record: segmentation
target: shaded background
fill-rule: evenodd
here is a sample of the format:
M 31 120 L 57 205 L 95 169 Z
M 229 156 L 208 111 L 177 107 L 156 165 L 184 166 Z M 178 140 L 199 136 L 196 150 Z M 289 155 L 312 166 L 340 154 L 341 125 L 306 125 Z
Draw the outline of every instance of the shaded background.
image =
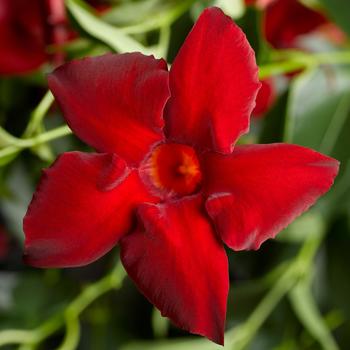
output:
M 164 57 L 171 63 L 198 15 L 207 6 L 218 5 L 241 26 L 255 50 L 264 86 L 253 114 L 250 134 L 243 138 L 242 143 L 292 142 L 315 149 L 341 160 L 341 171 L 333 188 L 318 204 L 296 221 L 273 241 L 267 241 L 258 252 L 229 252 L 231 288 L 228 303 L 226 349 L 288 350 L 297 349 L 350 349 L 350 280 L 349 275 L 350 217 L 350 2 L 343 0 L 278 0 L 272 1 L 204 0 L 77 1 L 54 1 L 0 0 L 0 298 L 0 345 L 5 349 L 128 349 L 213 350 L 221 348 L 206 340 L 191 336 L 174 327 L 155 310 L 136 289 L 127 277 L 121 286 L 118 280 L 108 277 L 118 259 L 117 248 L 95 263 L 83 268 L 42 270 L 25 266 L 21 259 L 23 241 L 22 220 L 43 168 L 49 166 L 58 153 L 70 150 L 89 150 L 64 125 L 60 112 L 47 92 L 46 74 L 66 60 L 113 51 L 121 52 L 140 50 Z M 5 17 L 7 2 L 17 3 L 8 21 Z M 34 13 L 37 4 L 40 8 L 40 16 Z M 36 135 L 48 135 L 47 142 Z M 87 303 L 82 308 L 76 307 L 79 302 Z

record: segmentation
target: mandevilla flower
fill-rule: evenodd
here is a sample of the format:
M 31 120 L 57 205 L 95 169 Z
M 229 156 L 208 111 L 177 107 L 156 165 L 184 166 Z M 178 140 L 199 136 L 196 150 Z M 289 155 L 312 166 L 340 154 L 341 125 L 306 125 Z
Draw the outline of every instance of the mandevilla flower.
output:
M 29 73 L 39 68 L 45 63 L 50 61 L 56 65 L 61 64 L 64 60 L 64 54 L 60 46 L 76 36 L 69 24 L 63 0 L 0 0 L 0 75 L 9 75 Z M 98 10 L 106 9 L 106 3 L 98 0 L 88 0 Z M 55 46 L 54 52 L 50 53 L 49 46 Z
M 315 31 L 321 31 L 335 42 L 342 42 L 344 39 L 341 30 L 328 20 L 323 14 L 303 5 L 299 0 L 274 0 L 266 3 L 263 20 L 263 31 L 268 42 L 275 48 L 298 48 L 298 38 L 302 35 L 308 34 Z
M 271 79 L 263 79 L 265 80 L 261 80 L 261 86 L 259 91 L 257 95 L 255 103 L 256 103 L 254 110 L 252 112 L 252 116 L 258 118 L 263 117 L 265 113 L 269 110 L 274 103 L 276 99 L 276 92 L 273 80 Z
M 52 44 L 61 44 L 67 40 L 69 36 L 66 26 L 67 22 L 65 17 L 64 2 L 60 0 L 0 0 L 0 74 L 6 75 L 27 73 L 36 69 L 49 60 L 50 56 L 47 47 Z
M 4 259 L 7 255 L 9 250 L 9 243 L 7 234 L 4 228 L 3 228 L 0 223 L 0 261 Z
M 113 54 L 73 61 L 55 70 L 49 77 L 49 86 L 56 98 L 70 127 L 85 142 L 97 149 L 99 153 L 68 152 L 63 154 L 44 174 L 24 220 L 26 262 L 37 267 L 64 267 L 84 265 L 93 262 L 120 242 L 122 264 L 145 296 L 178 326 L 193 333 L 203 335 L 223 345 L 226 305 L 229 285 L 228 264 L 223 243 L 234 250 L 258 249 L 263 242 L 272 237 L 313 204 L 317 198 L 329 189 L 338 171 L 338 161 L 306 148 L 287 144 L 234 146 L 240 136 L 248 131 L 249 119 L 259 87 L 254 53 L 241 30 L 216 7 L 203 12 L 186 40 L 168 73 L 166 62 L 139 53 Z

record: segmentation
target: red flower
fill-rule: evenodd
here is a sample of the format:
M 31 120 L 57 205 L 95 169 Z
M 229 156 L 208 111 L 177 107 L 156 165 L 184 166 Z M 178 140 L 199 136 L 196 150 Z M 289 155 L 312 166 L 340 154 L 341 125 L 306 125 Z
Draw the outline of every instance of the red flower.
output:
M 67 17 L 63 0 L 0 0 L 0 74 L 4 75 L 21 74 L 30 72 L 35 70 L 48 61 L 52 61 L 56 64 L 62 64 L 64 57 L 64 53 L 59 51 L 59 46 L 74 38 L 75 34 L 70 27 Z M 48 45 L 56 45 L 56 51 L 54 55 L 50 55 L 48 51 Z M 97 7 L 98 2 L 95 1 Z
M 272 80 L 270 79 L 266 79 L 261 81 L 261 87 L 256 98 L 256 104 L 252 114 L 254 117 L 259 118 L 263 116 L 271 107 L 274 103 L 276 99 L 276 93 L 274 85 Z
M 95 10 L 99 13 L 102 13 L 111 8 L 110 0 L 87 0 L 90 6 L 93 6 Z
M 73 61 L 59 68 L 49 76 L 49 85 L 62 109 L 67 122 L 77 135 L 101 153 L 70 152 L 61 155 L 52 167 L 46 170 L 24 220 L 25 242 L 25 258 L 28 263 L 40 267 L 64 267 L 88 264 L 102 256 L 119 242 L 121 247 L 121 258 L 126 270 L 144 295 L 178 326 L 194 333 L 204 335 L 218 343 L 223 344 L 226 303 L 229 285 L 227 259 L 223 243 L 236 250 L 258 249 L 262 242 L 272 237 L 315 202 L 317 198 L 329 189 L 338 170 L 338 161 L 306 148 L 285 144 L 234 146 L 238 137 L 248 131 L 250 116 L 259 85 L 254 54 L 241 30 L 216 7 L 204 11 L 183 45 L 168 74 L 166 62 L 136 53 L 119 55 L 113 54 Z
M 7 255 L 9 250 L 9 242 L 7 234 L 3 227 L 0 224 L 0 261 L 5 258 L 6 258 Z
M 267 40 L 274 48 L 293 48 L 297 47 L 296 39 L 301 35 L 307 34 L 319 28 L 328 22 L 327 18 L 320 13 L 313 10 L 300 3 L 298 0 L 274 0 L 266 7 L 263 22 L 263 29 Z
M 43 11 L 44 2 L 39 0 L 0 0 L 0 7 L 0 74 L 12 74 L 28 72 L 35 69 L 41 65 L 47 60 L 45 30 L 45 20 L 42 15 Z

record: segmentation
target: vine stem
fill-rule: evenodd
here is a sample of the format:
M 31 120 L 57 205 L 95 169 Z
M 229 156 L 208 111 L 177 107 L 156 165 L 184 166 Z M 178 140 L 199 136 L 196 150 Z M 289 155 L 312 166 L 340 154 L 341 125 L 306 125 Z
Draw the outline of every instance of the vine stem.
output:
M 299 254 L 296 259 L 291 262 L 289 267 L 282 275 L 263 299 L 244 324 L 234 328 L 230 331 L 226 333 L 229 348 L 233 350 L 242 350 L 246 348 L 252 340 L 254 336 L 279 302 L 296 284 L 309 270 L 315 256 L 322 241 L 322 235 L 311 238 L 306 241 L 301 249 Z
M 72 133 L 71 129 L 66 125 L 61 126 L 46 132 L 37 135 L 30 138 L 23 139 L 17 138 L 12 137 L 12 142 L 13 144 L 6 147 L 0 149 L 0 164 L 2 158 L 9 157 L 16 154 L 24 149 L 34 147 L 42 144 L 46 142 L 66 136 Z
M 25 330 L 13 329 L 5 330 L 0 332 L 0 346 L 12 344 L 21 344 L 31 346 L 38 344 L 57 331 L 66 324 L 66 335 L 62 344 L 58 350 L 63 350 L 74 349 L 79 339 L 79 316 L 86 308 L 102 295 L 114 289 L 120 289 L 126 273 L 120 261 L 114 269 L 106 276 L 96 282 L 89 285 L 62 311 L 46 321 L 40 326 L 32 330 Z
M 328 64 L 350 64 L 350 51 L 323 52 L 321 53 L 306 53 L 301 51 L 291 50 L 281 50 L 272 52 L 272 57 L 275 62 L 260 66 L 259 75 L 260 79 L 265 79 L 275 75 L 291 73 L 298 70 L 312 68 L 322 65 Z
M 34 110 L 31 115 L 29 122 L 23 135 L 25 137 L 29 137 L 35 134 L 38 130 L 39 129 L 43 119 L 49 109 L 54 101 L 54 98 L 51 92 L 52 91 L 47 91 L 46 93 L 40 102 Z

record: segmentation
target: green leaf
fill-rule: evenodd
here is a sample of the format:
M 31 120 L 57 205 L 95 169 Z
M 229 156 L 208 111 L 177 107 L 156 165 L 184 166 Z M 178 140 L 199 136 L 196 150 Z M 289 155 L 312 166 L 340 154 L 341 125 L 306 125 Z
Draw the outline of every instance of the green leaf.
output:
M 341 176 L 339 178 L 333 191 L 330 192 L 327 197 L 327 202 L 329 206 L 332 210 L 339 210 L 339 207 L 344 207 L 350 219 L 350 159 L 345 163 L 341 166 L 342 172 Z M 341 206 L 338 206 L 340 202 Z
M 165 338 L 168 332 L 169 324 L 169 320 L 165 317 L 163 317 L 159 311 L 159 310 L 154 307 L 153 309 L 152 316 L 152 324 L 153 332 L 156 338 Z
M 153 4 L 148 4 L 154 7 L 148 8 L 148 13 L 143 13 L 143 15 L 140 19 L 136 14 L 140 11 L 141 5 L 147 5 L 148 2 L 142 3 L 137 3 L 125 4 L 112 10 L 111 12 L 115 13 L 113 18 L 119 18 L 119 22 L 123 23 L 120 29 L 123 33 L 132 34 L 144 34 L 148 32 L 160 29 L 166 26 L 169 26 L 181 17 L 193 4 L 197 0 L 184 0 L 180 2 L 176 2 L 172 1 L 168 2 L 158 3 L 153 1 Z M 126 7 L 133 13 L 133 18 L 129 18 L 127 22 L 128 16 L 126 12 L 122 22 L 120 17 L 125 9 Z M 111 23 L 110 19 L 111 13 L 107 13 L 103 18 L 107 20 L 107 22 Z M 117 20 L 115 24 L 120 25 Z M 115 16 L 117 12 L 119 16 Z M 119 13 L 118 9 L 122 10 Z
M 280 241 L 284 241 L 293 243 L 297 243 L 302 242 L 312 237 L 319 237 L 323 235 L 325 231 L 325 223 L 323 218 L 319 212 L 314 210 L 315 211 L 310 211 L 304 214 L 298 218 L 284 230 L 275 238 Z
M 282 142 L 284 137 L 284 132 L 286 120 L 287 112 L 287 105 L 289 97 L 289 91 L 287 90 L 280 96 L 272 108 L 266 114 L 262 121 L 263 123 L 259 138 L 259 143 Z
M 196 1 L 192 8 L 192 16 L 195 21 L 204 9 L 208 7 L 215 6 L 219 7 L 228 15 L 236 19 L 242 17 L 244 13 L 245 9 L 245 5 L 243 0 L 205 0 L 201 1 Z
M 291 135 L 291 141 L 298 144 L 331 154 L 348 116 L 350 105 L 350 76 L 347 70 L 332 68 L 331 72 L 318 69 L 302 75 L 293 82 L 291 99 L 289 102 L 289 108 L 290 118 L 293 124 L 289 131 Z
M 146 19 L 151 18 L 154 14 L 163 10 L 163 6 L 167 8 L 169 4 L 168 4 L 162 0 L 145 0 L 141 2 L 119 2 L 108 11 L 101 17 L 109 23 L 120 26 L 125 26 L 130 25 L 144 21 Z
M 133 52 L 137 51 L 145 54 L 149 54 L 149 51 L 144 46 L 121 30 L 106 23 L 88 11 L 84 4 L 79 0 L 67 0 L 66 4 L 70 12 L 79 25 L 81 26 L 83 30 L 93 37 L 101 41 L 112 48 L 114 50 L 121 53 L 124 52 Z
M 217 0 L 214 2 L 214 6 L 220 7 L 226 14 L 236 19 L 236 18 L 240 18 L 244 14 L 245 6 L 243 0 Z
M 319 0 L 320 2 L 325 8 L 330 15 L 333 20 L 346 32 L 350 35 L 350 23 L 349 19 L 350 7 L 350 2 L 347 0 Z
M 312 295 L 310 288 L 309 280 L 305 278 L 298 282 L 295 286 L 289 293 L 290 300 L 294 310 L 300 321 L 312 336 L 317 340 L 324 350 L 338 350 L 339 348 L 336 343 L 326 325 Z
M 16 162 L 9 170 L 9 172 L 6 176 L 6 184 L 10 195 L 1 198 L 0 203 L 0 210 L 11 233 L 15 235 L 19 242 L 22 242 L 24 238 L 22 224 L 22 219 L 27 211 L 28 205 L 33 194 L 33 186 L 30 178 L 28 175 L 28 171 L 22 162 Z
M 345 170 L 348 166 L 349 160 L 350 139 L 348 136 L 350 133 L 350 75 L 349 70 L 342 67 L 333 66 L 326 69 L 319 69 L 311 71 L 301 76 L 294 81 L 291 88 L 291 97 L 288 106 L 288 119 L 289 123 L 286 128 L 287 141 L 309 147 L 338 159 L 341 163 L 340 172 L 332 189 L 322 200 L 327 216 L 335 210 L 341 211 L 346 203 L 346 199 L 342 194 L 335 203 L 333 193 L 334 192 L 340 193 L 337 189 L 339 183 L 344 188 L 344 182 L 342 179 L 345 174 Z M 346 191 L 348 200 L 350 200 L 350 191 Z
M 237 20 L 237 24 L 241 27 L 245 34 L 250 44 L 254 50 L 259 67 L 263 63 L 265 63 L 268 57 L 269 53 L 269 49 L 261 31 L 262 21 L 262 15 L 261 11 L 251 6 L 246 8 L 245 12 L 243 17 Z

